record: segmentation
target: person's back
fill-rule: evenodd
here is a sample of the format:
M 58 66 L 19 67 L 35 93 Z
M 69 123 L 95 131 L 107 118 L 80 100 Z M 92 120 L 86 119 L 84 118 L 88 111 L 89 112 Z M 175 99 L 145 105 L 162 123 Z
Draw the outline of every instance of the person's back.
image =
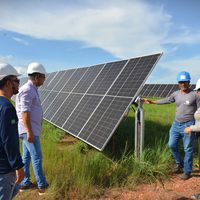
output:
M 28 81 L 28 82 L 23 85 L 19 90 L 19 92 L 16 96 L 16 103 L 17 117 L 18 115 L 19 122 L 18 126 L 19 134 L 22 134 L 26 132 L 26 127 L 24 126 L 23 117 L 23 112 L 28 110 L 29 112 L 30 110 L 30 120 L 33 131 L 35 136 L 39 136 L 41 133 L 41 124 L 43 117 L 43 115 L 41 103 L 39 97 L 36 86 L 29 80 Z
M 0 168 L 0 174 L 4 174 L 9 173 L 15 171 L 16 165 L 21 164 L 21 157 L 19 153 L 19 151 L 15 150 L 16 145 L 13 144 L 14 141 L 14 143 L 18 142 L 18 137 L 17 126 L 18 120 L 14 106 L 11 103 L 7 98 L 0 96 L 0 117 L 1 121 L 0 126 Z M 11 166 L 9 161 L 8 158 L 7 148 L 6 150 L 4 146 L 7 138 L 6 132 L 11 132 L 13 133 L 12 138 L 12 140 L 8 140 L 7 146 L 13 147 L 12 151 L 13 151 L 11 156 L 14 156 L 15 162 L 14 166 Z M 14 158 L 9 158 L 12 159 Z

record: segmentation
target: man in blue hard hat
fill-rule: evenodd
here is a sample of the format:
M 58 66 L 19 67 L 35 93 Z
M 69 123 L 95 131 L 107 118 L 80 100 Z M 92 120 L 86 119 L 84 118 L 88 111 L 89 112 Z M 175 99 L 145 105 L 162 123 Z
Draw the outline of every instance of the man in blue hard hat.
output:
M 189 73 L 185 71 L 181 71 L 177 76 L 177 80 L 179 88 L 179 90 L 174 92 L 168 97 L 164 99 L 158 100 L 150 100 L 144 99 L 144 103 L 151 104 L 156 104 L 160 105 L 172 103 L 176 102 L 176 109 L 175 118 L 169 132 L 169 146 L 176 163 L 176 165 L 172 172 L 179 173 L 183 171 L 184 172 L 181 176 L 181 179 L 186 180 L 190 178 L 191 176 L 193 161 L 193 148 L 195 137 L 193 132 L 187 135 L 184 131 L 185 127 L 187 127 L 194 124 L 194 114 L 200 104 L 200 99 L 194 91 L 189 88 L 191 78 Z M 182 139 L 185 153 L 184 160 L 181 156 L 178 148 L 178 144 L 180 139 Z

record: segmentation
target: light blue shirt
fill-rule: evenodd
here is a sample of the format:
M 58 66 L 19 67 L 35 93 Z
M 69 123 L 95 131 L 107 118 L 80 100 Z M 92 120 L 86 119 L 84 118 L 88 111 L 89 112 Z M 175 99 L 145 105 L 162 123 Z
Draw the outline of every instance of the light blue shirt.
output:
M 30 119 L 31 123 L 32 131 L 35 136 L 39 136 L 41 132 L 43 115 L 42 108 L 38 93 L 38 88 L 33 84 L 31 80 L 27 80 L 29 81 L 23 85 L 19 90 L 19 92 L 16 97 L 16 109 L 19 121 L 18 128 L 19 134 L 22 134 L 27 132 L 22 119 L 22 112 L 30 112 Z

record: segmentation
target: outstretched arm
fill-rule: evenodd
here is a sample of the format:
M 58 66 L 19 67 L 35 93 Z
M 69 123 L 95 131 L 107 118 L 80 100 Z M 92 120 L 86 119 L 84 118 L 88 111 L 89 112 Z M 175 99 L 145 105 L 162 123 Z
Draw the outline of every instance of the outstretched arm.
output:
M 155 100 L 143 99 L 143 102 L 146 104 L 156 104 L 156 101 Z

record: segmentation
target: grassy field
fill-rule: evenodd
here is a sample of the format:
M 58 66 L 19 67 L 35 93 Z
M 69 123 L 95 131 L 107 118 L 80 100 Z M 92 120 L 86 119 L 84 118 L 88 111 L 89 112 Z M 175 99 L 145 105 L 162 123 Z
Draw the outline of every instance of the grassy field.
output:
M 127 116 L 125 116 L 115 133 L 103 152 L 98 151 L 86 144 L 72 137 L 48 123 L 44 121 L 41 139 L 43 154 L 43 162 L 45 174 L 50 185 L 46 198 L 51 200 L 56 199 L 90 199 L 101 196 L 108 189 L 123 187 L 133 189 L 136 185 L 141 183 L 162 182 L 162 180 L 169 178 L 170 174 L 170 169 L 173 163 L 170 151 L 167 145 L 169 129 L 174 117 L 175 105 L 165 105 L 161 106 L 157 105 L 144 105 L 145 113 L 145 148 L 142 156 L 140 160 L 134 157 L 134 112 L 132 107 Z M 20 200 L 27 199 L 28 195 L 26 192 L 25 194 L 21 194 L 15 199 Z

